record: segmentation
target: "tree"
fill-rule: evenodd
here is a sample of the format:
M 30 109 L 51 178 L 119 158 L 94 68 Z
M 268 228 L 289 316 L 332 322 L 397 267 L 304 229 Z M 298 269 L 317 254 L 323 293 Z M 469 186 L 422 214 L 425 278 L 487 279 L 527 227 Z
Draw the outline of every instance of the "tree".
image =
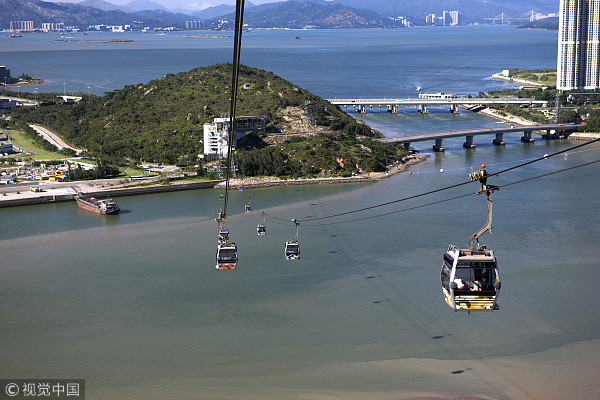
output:
M 577 111 L 573 110 L 561 110 L 560 115 L 559 113 L 558 123 L 571 123 L 580 122 L 581 118 Z
M 588 132 L 596 132 L 600 133 L 600 110 L 594 110 L 589 113 L 589 117 L 586 121 L 586 125 L 584 130 Z

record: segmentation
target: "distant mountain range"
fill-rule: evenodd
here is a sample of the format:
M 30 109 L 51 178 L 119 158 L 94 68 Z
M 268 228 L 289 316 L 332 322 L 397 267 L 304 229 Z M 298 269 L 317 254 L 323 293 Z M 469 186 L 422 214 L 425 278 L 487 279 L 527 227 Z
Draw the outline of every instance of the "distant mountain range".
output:
M 404 16 L 416 24 L 423 24 L 427 14 L 432 13 L 441 15 L 442 11 L 456 10 L 462 12 L 464 23 L 477 22 L 485 22 L 485 18 L 493 17 L 503 13 L 510 16 L 524 16 L 531 11 L 544 13 L 557 12 L 559 0 L 424 0 L 417 1 L 407 0 L 334 0 L 330 1 L 318 0 L 289 0 L 258 5 L 247 2 L 244 22 L 252 27 L 269 28 L 300 28 L 308 26 L 318 28 L 364 28 L 387 27 L 394 23 L 388 17 Z M 223 4 L 200 11 L 195 11 L 183 9 L 171 10 L 156 2 L 148 0 L 134 0 L 121 6 L 115 5 L 105 0 L 84 0 L 77 4 L 69 3 L 53 3 L 40 0 L 0 0 L 0 28 L 7 28 L 10 20 L 34 20 L 35 27 L 39 27 L 42 22 L 63 22 L 67 25 L 82 27 L 100 24 L 137 24 L 132 21 L 151 27 L 164 26 L 185 27 L 185 20 L 205 20 L 207 28 L 215 28 L 219 26 L 217 19 L 231 19 L 235 10 L 233 6 Z
M 192 13 L 192 16 L 196 17 L 203 20 L 207 20 L 226 15 L 235 12 L 235 6 L 227 5 L 222 3 L 221 5 L 210 7 L 203 10 Z M 256 5 L 246 0 L 244 9 L 248 10 Z
M 394 26 L 394 22 L 372 11 L 345 6 L 332 2 L 296 1 L 283 2 L 260 5 L 247 9 L 244 16 L 244 24 L 251 28 L 285 28 L 298 29 L 307 28 L 330 29 L 367 28 L 381 28 Z M 219 17 L 230 22 L 226 24 L 220 24 L 214 19 L 205 25 L 208 28 L 232 29 L 235 18 L 235 12 Z
M 133 10 L 133 11 L 156 10 L 161 10 L 170 12 L 170 10 L 161 4 L 148 0 L 133 0 L 123 5 L 125 7 Z
M 185 21 L 191 18 L 185 14 L 174 14 L 163 10 L 147 11 L 125 12 L 121 10 L 104 10 L 83 5 L 63 2 L 55 3 L 38 0 L 0 0 L 0 28 L 8 29 L 10 21 L 34 20 L 34 28 L 39 28 L 43 22 L 63 22 L 68 26 L 73 26 L 84 28 L 90 25 L 104 24 L 109 25 L 119 25 L 130 24 L 136 27 L 163 27 L 172 26 L 181 27 L 185 26 Z
M 559 0 L 434 0 L 402 1 L 379 0 L 333 0 L 337 3 L 353 7 L 375 11 L 385 16 L 396 16 L 400 15 L 411 16 L 424 21 L 426 15 L 433 13 L 439 15 L 444 11 L 458 11 L 462 13 L 465 22 L 482 22 L 486 18 L 494 17 L 502 13 L 514 17 L 531 11 L 545 13 L 557 12 L 559 7 Z
M 105 11 L 113 11 L 118 10 L 127 13 L 133 12 L 135 10 L 123 6 L 119 6 L 103 0 L 84 0 L 78 3 L 79 5 L 84 6 L 90 7 L 98 9 Z

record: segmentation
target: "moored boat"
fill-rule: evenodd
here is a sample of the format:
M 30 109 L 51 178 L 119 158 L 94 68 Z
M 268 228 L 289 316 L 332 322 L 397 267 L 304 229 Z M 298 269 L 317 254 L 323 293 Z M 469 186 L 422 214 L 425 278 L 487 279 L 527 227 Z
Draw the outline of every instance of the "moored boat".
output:
M 83 195 L 76 195 L 75 198 L 77 202 L 79 207 L 96 213 L 107 215 L 115 215 L 120 213 L 120 209 L 117 205 L 113 200 L 109 198 L 104 200 L 100 200 L 94 197 Z

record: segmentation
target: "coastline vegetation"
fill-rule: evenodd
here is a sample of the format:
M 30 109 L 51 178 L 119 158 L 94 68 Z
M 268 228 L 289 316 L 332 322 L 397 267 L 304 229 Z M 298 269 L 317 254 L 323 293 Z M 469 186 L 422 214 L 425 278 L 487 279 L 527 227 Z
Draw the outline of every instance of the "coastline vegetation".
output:
M 536 83 L 549 86 L 556 86 L 557 78 L 557 68 L 547 68 L 545 69 L 524 69 L 526 70 L 513 69 L 509 70 L 509 77 L 512 78 L 525 80 Z
M 511 89 L 486 93 L 481 92 L 478 97 L 509 97 L 530 98 L 547 101 L 547 107 L 522 107 L 514 105 L 496 105 L 491 107 L 503 113 L 517 116 L 540 123 L 547 123 L 554 122 L 554 111 L 556 104 L 557 89 L 553 87 L 548 88 L 522 89 Z M 586 122 L 586 132 L 600 132 L 600 90 L 592 91 L 565 91 L 560 94 L 560 111 L 558 119 L 558 123 L 565 123 Z
M 348 177 L 363 172 L 380 172 L 386 170 L 386 166 L 402 158 L 407 153 L 402 146 L 392 146 L 366 138 L 360 139 L 350 134 L 335 136 L 328 133 L 306 138 L 300 137 L 293 137 L 278 145 L 260 149 L 256 148 L 238 151 L 236 157 L 241 176 L 273 176 L 297 178 L 301 177 L 336 176 Z

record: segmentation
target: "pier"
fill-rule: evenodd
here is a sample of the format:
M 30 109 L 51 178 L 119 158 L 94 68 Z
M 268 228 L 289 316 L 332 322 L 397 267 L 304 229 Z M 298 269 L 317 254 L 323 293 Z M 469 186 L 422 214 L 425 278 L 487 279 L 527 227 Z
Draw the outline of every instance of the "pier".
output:
M 366 99 L 357 98 L 341 99 L 327 99 L 330 103 L 342 107 L 347 111 L 348 107 L 352 107 L 354 111 L 365 114 L 369 108 L 371 111 L 375 106 L 380 110 L 384 107 L 388 113 L 398 113 L 399 107 L 406 107 L 410 106 L 417 107 L 419 112 L 424 114 L 428 113 L 428 107 L 448 107 L 449 112 L 458 113 L 458 106 L 480 106 L 503 105 L 509 104 L 525 106 L 546 106 L 546 101 L 527 98 L 508 97 L 506 98 L 477 98 L 461 95 L 445 95 L 441 94 L 442 97 L 429 97 L 430 95 L 426 95 L 423 97 L 402 99 L 400 98 Z
M 533 142 L 532 131 L 543 131 L 542 137 L 550 139 L 566 138 L 573 132 L 585 125 L 583 124 L 545 124 L 543 125 L 515 125 L 508 127 L 488 128 L 461 130 L 441 132 L 437 132 L 378 139 L 379 141 L 391 143 L 402 143 L 408 151 L 412 142 L 430 141 L 434 141 L 433 150 L 437 152 L 442 152 L 445 150 L 443 146 L 443 139 L 447 138 L 462 137 L 466 137 L 462 147 L 469 148 L 475 148 L 474 137 L 481 135 L 494 135 L 492 142 L 495 145 L 505 145 L 503 138 L 505 133 L 511 133 L 518 132 L 522 133 L 521 141 L 526 142 Z

